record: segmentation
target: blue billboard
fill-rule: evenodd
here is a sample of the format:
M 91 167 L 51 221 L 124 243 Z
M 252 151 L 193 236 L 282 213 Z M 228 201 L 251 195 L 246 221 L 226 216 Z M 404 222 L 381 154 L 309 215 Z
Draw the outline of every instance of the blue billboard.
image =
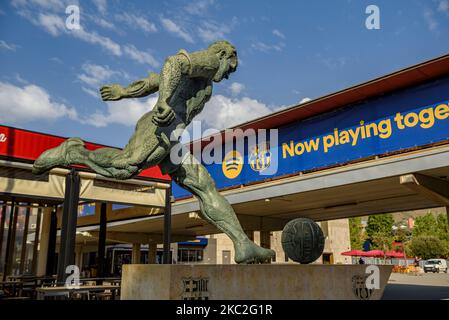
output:
M 223 188 L 250 183 L 267 179 L 345 163 L 359 159 L 426 145 L 449 139 L 449 76 L 439 80 L 344 107 L 334 111 L 300 121 L 278 128 L 277 139 L 273 139 L 273 134 L 264 142 L 246 146 L 243 152 L 223 150 L 223 163 L 206 164 L 206 167 L 216 182 L 217 188 Z M 182 197 L 190 194 L 174 185 L 174 197 Z

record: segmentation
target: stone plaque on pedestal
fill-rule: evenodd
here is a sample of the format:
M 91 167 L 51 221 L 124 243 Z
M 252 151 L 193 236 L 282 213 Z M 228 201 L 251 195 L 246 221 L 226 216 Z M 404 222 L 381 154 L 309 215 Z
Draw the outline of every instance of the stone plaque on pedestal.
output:
M 375 300 L 381 298 L 391 272 L 392 266 L 372 266 L 368 270 L 369 265 L 308 265 L 286 264 L 240 265 L 123 265 L 121 300 L 219 300 L 223 299 L 246 300 L 286 299 L 290 300 L 307 299 L 336 299 Z M 374 284 L 378 288 L 372 288 L 366 283 Z

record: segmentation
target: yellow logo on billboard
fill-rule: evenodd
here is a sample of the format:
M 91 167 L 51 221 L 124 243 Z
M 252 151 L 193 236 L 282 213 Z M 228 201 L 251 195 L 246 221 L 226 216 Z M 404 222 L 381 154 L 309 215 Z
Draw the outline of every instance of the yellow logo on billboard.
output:
M 233 151 L 228 152 L 224 158 L 222 164 L 222 170 L 224 175 L 229 179 L 234 179 L 239 176 L 242 170 L 243 166 L 243 158 L 239 152 L 235 150 L 231 150 Z
M 270 166 L 271 162 L 271 153 L 269 143 L 264 143 L 256 145 L 252 148 L 249 158 L 249 163 L 251 167 L 253 170 L 258 172 L 262 171 L 266 169 Z

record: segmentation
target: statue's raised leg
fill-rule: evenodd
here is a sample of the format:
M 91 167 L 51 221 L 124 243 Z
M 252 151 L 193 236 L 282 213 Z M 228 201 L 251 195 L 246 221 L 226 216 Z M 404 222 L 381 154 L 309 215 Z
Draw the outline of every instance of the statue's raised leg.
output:
M 86 149 L 82 140 L 78 138 L 70 138 L 57 147 L 48 150 L 41 154 L 39 158 L 34 162 L 33 169 L 33 174 L 40 174 L 49 170 L 55 167 L 67 167 L 74 164 L 85 165 L 89 167 L 97 173 L 107 177 L 119 179 L 128 179 L 138 172 L 139 168 L 135 166 L 119 165 L 121 156 L 122 150 L 110 148 L 102 148 L 95 151 L 90 151 Z
M 235 256 L 234 260 L 238 263 L 261 263 L 271 260 L 274 255 L 273 250 L 263 248 L 258 246 L 249 239 L 243 230 L 237 218 L 233 209 L 226 199 L 217 191 L 213 180 L 205 167 L 190 155 L 190 158 L 183 162 L 183 164 L 171 175 L 175 182 L 187 190 L 191 192 L 199 199 L 201 212 L 203 218 L 228 235 L 233 242 L 235 251 Z

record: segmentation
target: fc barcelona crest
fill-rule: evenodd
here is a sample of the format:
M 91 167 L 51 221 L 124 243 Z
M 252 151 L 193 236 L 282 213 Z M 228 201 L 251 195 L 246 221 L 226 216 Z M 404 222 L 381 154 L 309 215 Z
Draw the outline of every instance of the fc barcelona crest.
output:
M 374 289 L 368 289 L 366 285 L 366 282 L 367 276 L 355 275 L 352 278 L 352 288 L 353 292 L 358 299 L 363 300 L 369 300 L 371 297 L 374 291 Z
M 208 292 L 208 285 L 209 279 L 205 278 L 182 278 L 183 284 L 183 289 L 182 300 L 208 300 L 209 297 Z
M 270 166 L 271 162 L 271 157 L 270 144 L 268 142 L 264 143 L 258 144 L 253 147 L 249 156 L 249 163 L 252 169 L 253 170 L 259 172 L 264 170 Z

